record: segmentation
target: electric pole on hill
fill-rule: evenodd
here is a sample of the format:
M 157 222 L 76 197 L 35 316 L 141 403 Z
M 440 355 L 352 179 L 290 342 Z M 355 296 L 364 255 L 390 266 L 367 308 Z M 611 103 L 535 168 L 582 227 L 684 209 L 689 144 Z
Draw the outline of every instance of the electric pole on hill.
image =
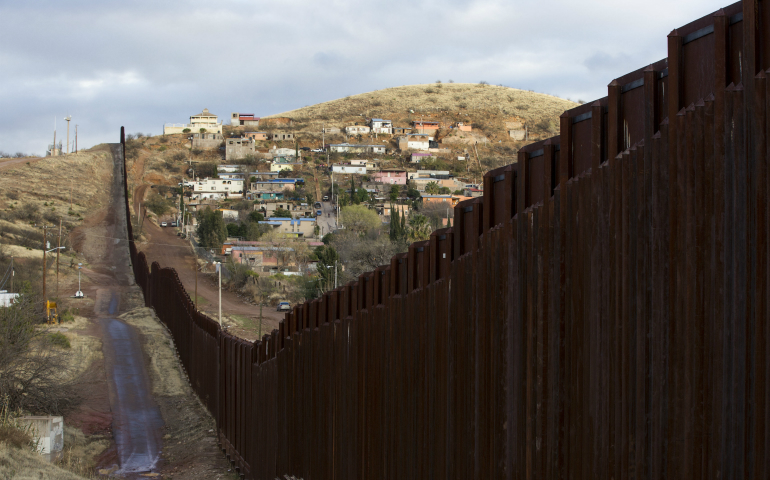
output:
M 64 118 L 67 122 L 67 152 L 65 153 L 69 154 L 70 152 L 70 135 L 69 137 L 70 131 L 70 126 L 71 116 L 68 116 Z
M 62 224 L 62 220 L 60 216 L 59 232 L 58 235 L 57 245 L 56 268 L 56 296 L 58 300 L 59 294 L 59 259 L 61 243 Z
M 79 152 L 78 151 L 78 126 L 76 123 L 75 130 L 75 153 Z

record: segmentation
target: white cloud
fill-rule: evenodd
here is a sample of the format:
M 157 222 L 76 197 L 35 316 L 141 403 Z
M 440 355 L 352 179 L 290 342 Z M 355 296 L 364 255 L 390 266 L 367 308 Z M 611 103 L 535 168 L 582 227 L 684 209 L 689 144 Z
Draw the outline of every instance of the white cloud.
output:
M 606 95 L 606 85 L 614 78 L 666 56 L 666 35 L 673 29 L 718 9 L 723 4 L 712 0 L 652 1 L 640 4 L 600 0 L 572 1 L 432 0 L 377 3 L 346 0 L 269 2 L 262 0 L 127 2 L 84 0 L 64 1 L 0 3 L 0 28 L 4 39 L 0 46 L 0 100 L 5 114 L 0 122 L 0 150 L 42 153 L 50 141 L 53 119 L 70 114 L 81 126 L 83 145 L 115 141 L 121 124 L 131 131 L 160 133 L 163 122 L 181 122 L 204 107 L 222 116 L 239 109 L 265 115 L 375 89 L 441 80 L 476 82 L 480 80 L 588 101 Z

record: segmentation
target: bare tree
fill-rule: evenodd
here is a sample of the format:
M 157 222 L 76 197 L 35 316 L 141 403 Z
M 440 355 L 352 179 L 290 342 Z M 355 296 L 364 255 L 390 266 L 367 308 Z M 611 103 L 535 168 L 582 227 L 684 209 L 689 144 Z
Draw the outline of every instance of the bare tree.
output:
M 76 382 L 72 377 L 72 370 L 68 360 L 69 352 L 56 341 L 62 339 L 36 327 L 35 320 L 43 317 L 41 305 L 37 305 L 31 295 L 22 294 L 12 306 L 0 309 L 0 396 L 8 397 L 9 406 L 40 414 L 61 413 L 76 405 L 80 399 Z

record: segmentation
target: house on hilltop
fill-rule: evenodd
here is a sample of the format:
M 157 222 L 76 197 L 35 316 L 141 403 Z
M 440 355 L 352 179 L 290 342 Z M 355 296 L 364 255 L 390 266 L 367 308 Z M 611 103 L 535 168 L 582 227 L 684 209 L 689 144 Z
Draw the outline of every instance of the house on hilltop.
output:
M 231 119 L 230 121 L 232 126 L 258 126 L 259 124 L 260 118 L 251 113 L 241 113 L 233 112 L 231 115 Z
M 188 130 L 188 132 L 196 132 L 201 133 L 201 129 L 205 129 L 205 133 L 215 133 L 222 134 L 222 123 L 215 114 L 210 113 L 208 109 L 204 108 L 202 112 L 196 115 L 191 115 L 189 124 L 174 124 L 168 123 L 164 125 L 164 135 L 172 134 L 187 133 L 183 130 Z

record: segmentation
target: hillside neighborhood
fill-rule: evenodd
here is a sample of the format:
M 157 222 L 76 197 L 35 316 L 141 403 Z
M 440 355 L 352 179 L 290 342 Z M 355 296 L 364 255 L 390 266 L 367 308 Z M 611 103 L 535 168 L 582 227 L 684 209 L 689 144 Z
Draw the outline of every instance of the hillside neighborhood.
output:
M 320 131 L 306 131 L 290 117 L 260 117 L 253 113 L 232 112 L 225 121 L 205 108 L 200 113 L 189 116 L 189 124 L 165 123 L 162 137 L 144 138 L 140 134 L 130 140 L 152 150 L 177 149 L 174 158 L 185 167 L 186 177 L 177 183 L 184 201 L 177 200 L 177 192 L 167 190 L 166 197 L 174 199 L 172 209 L 162 208 L 157 216 L 159 225 L 177 227 L 181 234 L 207 250 L 211 260 L 226 262 L 231 270 L 243 268 L 255 275 L 265 274 L 313 278 L 313 286 L 293 289 L 292 300 L 299 301 L 314 297 L 335 285 L 329 276 L 323 256 L 337 261 L 336 286 L 351 279 L 363 270 L 378 266 L 375 259 L 360 264 L 354 257 L 362 250 L 381 249 L 374 259 L 385 258 L 404 249 L 409 242 L 427 239 L 433 230 L 452 226 L 452 209 L 459 201 L 483 195 L 483 187 L 479 182 L 489 163 L 488 137 L 469 120 L 443 121 L 420 118 L 405 123 L 374 117 L 324 124 Z M 515 161 L 515 146 L 533 137 L 524 123 L 515 119 L 507 123 L 509 139 L 503 151 L 506 164 Z M 222 233 L 212 236 L 210 229 L 215 223 Z M 275 295 L 270 302 L 277 303 L 281 295 Z M 210 213 L 209 221 L 204 220 L 206 211 Z

